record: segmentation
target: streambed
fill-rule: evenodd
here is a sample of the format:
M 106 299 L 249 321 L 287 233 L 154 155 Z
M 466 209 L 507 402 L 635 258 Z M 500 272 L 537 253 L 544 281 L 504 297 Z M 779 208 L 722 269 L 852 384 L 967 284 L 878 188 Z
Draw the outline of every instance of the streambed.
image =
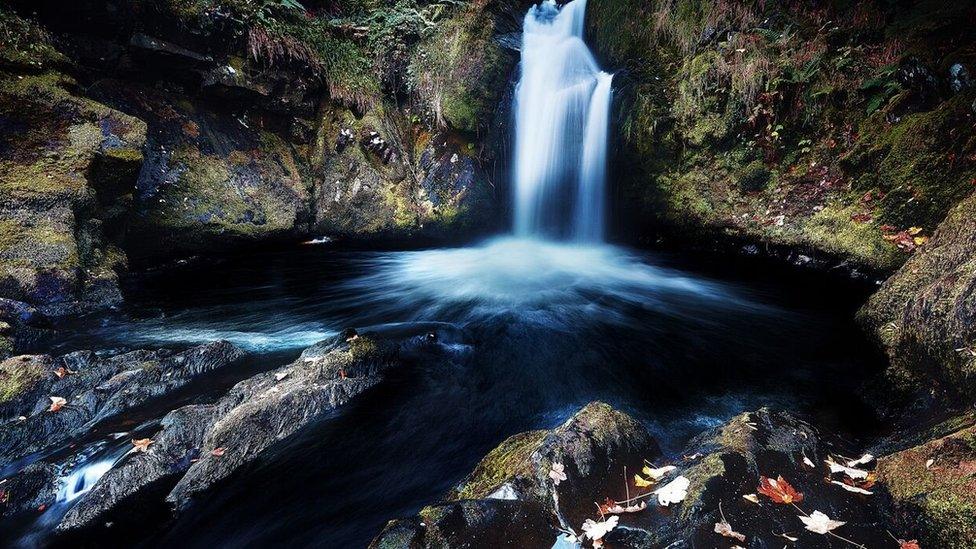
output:
M 224 337 L 250 352 L 249 359 L 218 376 L 204 378 L 180 395 L 180 403 L 210 400 L 238 379 L 288 363 L 306 346 L 348 328 L 427 321 L 452 322 L 468 334 L 469 345 L 460 346 L 453 370 L 417 364 L 390 374 L 382 384 L 346 406 L 339 415 L 320 422 L 275 447 L 173 523 L 144 524 L 138 532 L 107 530 L 119 540 L 142 539 L 145 546 L 365 546 L 390 518 L 411 515 L 462 479 L 489 450 L 514 432 L 555 426 L 587 402 L 599 399 L 633 415 L 650 428 L 666 452 L 675 453 L 689 437 L 740 412 L 768 405 L 809 415 L 821 425 L 856 438 L 872 429 L 872 420 L 857 392 L 858 384 L 881 364 L 851 319 L 869 286 L 825 275 L 724 258 L 695 259 L 604 245 L 569 245 L 525 239 L 498 239 L 470 248 L 380 252 L 311 245 L 190 265 L 134 277 L 127 282 L 127 310 L 116 314 L 84 318 L 44 348 L 49 351 L 185 346 Z M 43 539 L 44 525 L 35 525 L 33 541 Z M 151 420 L 154 412 L 142 410 L 138 421 Z

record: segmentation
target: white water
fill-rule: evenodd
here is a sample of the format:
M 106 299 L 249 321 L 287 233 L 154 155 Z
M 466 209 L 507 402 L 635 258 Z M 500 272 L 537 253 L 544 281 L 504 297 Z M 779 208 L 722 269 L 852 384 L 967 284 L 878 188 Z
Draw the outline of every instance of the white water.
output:
M 88 492 L 101 477 L 111 469 L 116 459 L 112 457 L 89 463 L 83 464 L 77 468 L 69 475 L 60 489 L 57 498 L 58 503 L 64 502 L 69 503 L 75 500 Z
M 583 40 L 586 0 L 575 0 L 560 8 L 554 0 L 547 0 L 529 10 L 524 21 L 520 80 L 517 86 L 515 99 L 514 206 L 514 231 L 518 237 L 571 237 L 580 242 L 600 242 L 604 233 L 606 159 L 609 110 L 612 97 L 612 75 L 602 71 Z

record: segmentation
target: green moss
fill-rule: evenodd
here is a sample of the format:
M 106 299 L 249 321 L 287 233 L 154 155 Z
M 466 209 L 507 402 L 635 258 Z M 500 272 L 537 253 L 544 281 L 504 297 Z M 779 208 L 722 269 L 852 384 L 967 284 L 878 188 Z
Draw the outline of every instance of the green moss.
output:
M 19 68 L 38 69 L 67 61 L 65 57 L 53 47 L 51 37 L 39 24 L 30 19 L 23 18 L 14 13 L 9 7 L 0 6 L 0 65 L 8 65 Z
M 770 181 L 772 174 L 768 168 L 760 161 L 755 161 L 745 166 L 736 173 L 735 178 L 737 183 L 743 192 L 756 192 L 765 190 Z
M 47 371 L 36 361 L 17 357 L 0 363 L 0 403 L 6 402 L 16 397 L 24 390 L 44 377 Z
M 504 482 L 518 475 L 524 475 L 531 474 L 531 455 L 539 446 L 549 432 L 540 430 L 517 434 L 507 439 L 485 456 L 468 478 L 449 496 L 449 501 L 465 499 L 478 499 L 486 497 Z
M 976 433 L 970 427 L 946 437 L 881 458 L 878 465 L 879 481 L 887 487 L 902 514 L 912 525 L 920 530 L 920 540 L 923 546 L 954 548 L 971 548 L 970 540 L 976 539 L 976 492 L 972 488 L 971 470 L 968 466 L 976 456 Z M 931 465 L 925 466 L 929 459 L 935 460 Z
M 380 347 L 375 339 L 367 336 L 359 336 L 349 342 L 349 347 L 350 353 L 353 359 L 358 361 L 371 359 L 377 357 L 380 353 Z
M 860 264 L 871 266 L 880 270 L 893 270 L 903 263 L 907 255 L 891 243 L 884 240 L 881 232 L 876 223 L 858 223 L 852 220 L 851 215 L 860 211 L 857 206 L 846 206 L 840 203 L 831 203 L 815 214 L 803 225 L 801 238 L 810 245 L 834 255 L 853 259 Z

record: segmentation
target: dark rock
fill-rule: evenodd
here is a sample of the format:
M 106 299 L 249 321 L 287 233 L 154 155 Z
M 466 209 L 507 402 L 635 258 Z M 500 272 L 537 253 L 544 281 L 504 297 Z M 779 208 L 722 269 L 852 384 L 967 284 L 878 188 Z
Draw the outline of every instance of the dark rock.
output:
M 0 517 L 7 517 L 48 507 L 54 503 L 57 497 L 58 490 L 59 468 L 51 463 L 38 462 L 26 467 L 0 485 Z
M 45 355 L 16 357 L 3 362 L 0 367 L 9 396 L 0 405 L 0 415 L 9 420 L 0 430 L 0 460 L 10 462 L 31 453 L 55 447 L 89 430 L 100 421 L 156 398 L 184 385 L 195 376 L 227 365 L 243 356 L 243 352 L 227 342 L 219 341 L 174 354 L 167 351 L 135 351 L 103 359 L 88 351 L 76 352 L 56 358 Z M 65 398 L 68 404 L 56 412 L 48 411 L 52 396 Z M 64 369 L 62 378 L 54 374 L 60 368 Z
M 972 78 L 967 68 L 963 65 L 959 63 L 954 63 L 949 70 L 949 82 L 951 90 L 956 94 L 972 87 Z
M 129 42 L 130 46 L 150 52 L 176 58 L 189 64 L 204 65 L 210 65 L 214 60 L 209 56 L 192 51 L 173 43 L 140 33 L 134 33 Z
M 163 487 L 169 492 L 165 499 L 179 512 L 186 509 L 195 498 L 255 459 L 271 446 L 340 408 L 358 395 L 382 381 L 385 372 L 407 360 L 450 361 L 456 355 L 445 346 L 427 341 L 425 334 L 433 329 L 440 334 L 438 340 L 454 343 L 460 334 L 450 325 L 421 324 L 411 329 L 385 335 L 372 330 L 360 330 L 360 335 L 348 342 L 341 338 L 326 340 L 305 350 L 295 363 L 241 381 L 213 404 L 186 406 L 173 411 L 165 417 L 147 452 L 133 455 L 122 464 L 106 473 L 85 497 L 64 518 L 57 528 L 63 533 L 73 532 L 97 526 L 109 516 L 125 515 L 124 503 L 147 497 Z

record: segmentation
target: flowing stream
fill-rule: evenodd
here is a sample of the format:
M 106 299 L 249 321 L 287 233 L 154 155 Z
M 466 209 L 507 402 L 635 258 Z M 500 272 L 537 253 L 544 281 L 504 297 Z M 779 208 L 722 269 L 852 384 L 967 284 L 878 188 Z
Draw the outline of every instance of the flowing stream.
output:
M 600 399 L 632 414 L 650 428 L 666 452 L 677 452 L 689 437 L 742 411 L 770 405 L 813 414 L 823 424 L 856 433 L 865 414 L 855 383 L 878 363 L 851 320 L 853 307 L 869 289 L 854 283 L 753 262 L 699 259 L 627 249 L 604 243 L 607 136 L 613 77 L 600 69 L 582 39 L 586 0 L 576 0 L 561 7 L 548 0 L 526 14 L 520 79 L 516 95 L 513 234 L 469 247 L 388 252 L 343 249 L 327 244 L 265 252 L 133 277 L 126 282 L 127 309 L 121 314 L 86 317 L 43 348 L 47 352 L 181 346 L 224 338 L 252 352 L 250 366 L 208 377 L 166 404 L 210 401 L 238 380 L 296 359 L 302 348 L 345 328 L 429 321 L 452 322 L 468 335 L 455 368 L 440 369 L 418 364 L 390 373 L 386 381 L 327 419 L 283 442 L 179 518 L 110 529 L 95 543 L 174 547 L 304 546 L 365 547 L 389 519 L 414 515 L 465 477 L 485 454 L 507 437 L 526 430 L 553 427 L 590 401 Z M 102 441 L 100 452 L 67 469 L 57 513 L 79 500 L 125 449 Z M 30 546 L 44 538 L 36 523 L 20 544 Z M 153 408 L 132 421 L 150 421 L 166 411 Z

